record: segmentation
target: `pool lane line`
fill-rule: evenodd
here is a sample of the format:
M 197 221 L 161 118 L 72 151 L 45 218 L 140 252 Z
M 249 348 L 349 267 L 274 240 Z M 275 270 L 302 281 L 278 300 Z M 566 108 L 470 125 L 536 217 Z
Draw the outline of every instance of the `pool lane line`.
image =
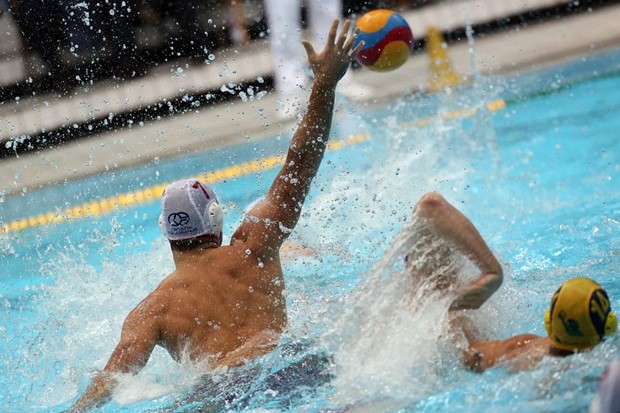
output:
M 67 209 L 61 212 L 50 212 L 11 221 L 7 223 L 0 222 L 0 235 L 24 230 L 28 228 L 59 223 L 71 219 L 82 218 L 103 215 L 119 209 L 144 204 L 159 199 L 164 190 L 168 184 L 159 184 L 147 188 L 81 204 Z M 248 162 L 242 163 L 203 174 L 195 177 L 209 185 L 221 181 L 268 170 L 283 164 L 285 155 L 279 155 Z M 408 127 L 414 125 L 418 127 L 424 127 L 440 121 L 474 116 L 477 112 L 476 106 L 455 111 L 444 113 L 440 115 L 419 119 L 413 122 L 403 122 L 400 126 Z M 332 141 L 328 143 L 327 151 L 338 150 L 364 142 L 369 138 L 368 132 L 360 134 L 353 135 L 343 140 Z M 506 107 L 506 103 L 503 99 L 499 99 L 485 104 L 486 108 L 491 112 L 501 110 Z
M 42 213 L 38 215 L 14 220 L 7 223 L 0 222 L 0 235 L 21 231 L 29 228 L 60 223 L 68 220 L 103 215 L 120 209 L 152 202 L 160 199 L 161 195 L 168 184 L 164 183 L 98 200 L 95 200 L 65 209 L 61 212 L 52 212 Z M 277 155 L 253 161 L 246 162 L 209 172 L 196 176 L 198 180 L 211 184 L 228 179 L 232 179 L 254 173 L 266 171 L 284 163 L 285 155 Z M 327 147 L 327 151 L 335 151 L 364 142 L 369 138 L 369 133 L 361 133 L 342 140 L 330 141 Z
M 474 116 L 479 109 L 475 107 L 467 107 L 459 110 L 448 112 L 438 115 L 419 119 L 412 123 L 402 123 L 401 126 L 410 126 L 414 125 L 418 127 L 425 127 L 433 123 L 437 123 L 442 121 Z M 502 110 L 506 108 L 506 101 L 503 99 L 497 99 L 497 100 L 485 103 L 486 108 L 492 112 Z

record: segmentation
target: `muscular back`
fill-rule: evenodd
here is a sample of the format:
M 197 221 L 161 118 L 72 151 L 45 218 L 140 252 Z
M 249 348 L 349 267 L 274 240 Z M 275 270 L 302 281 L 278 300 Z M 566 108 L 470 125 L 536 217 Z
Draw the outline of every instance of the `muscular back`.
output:
M 280 261 L 276 252 L 270 256 L 253 254 L 242 241 L 232 245 L 190 253 L 177 263 L 177 269 L 162 282 L 135 310 L 144 317 L 153 318 L 152 328 L 158 329 L 158 344 L 166 348 L 173 358 L 178 361 L 187 357 L 194 362 L 208 357 L 216 360 L 252 341 L 253 352 L 248 357 L 255 357 L 272 349 L 277 337 L 286 325 L 285 303 L 283 294 L 284 284 Z M 257 337 L 262 334 L 265 338 L 256 343 Z

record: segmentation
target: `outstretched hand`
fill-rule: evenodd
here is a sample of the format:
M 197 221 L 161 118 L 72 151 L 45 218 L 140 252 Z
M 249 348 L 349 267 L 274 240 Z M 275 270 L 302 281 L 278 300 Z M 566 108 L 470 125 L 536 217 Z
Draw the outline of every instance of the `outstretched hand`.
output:
M 351 24 L 351 20 L 345 20 L 342 30 L 339 35 L 338 32 L 339 19 L 334 20 L 330 29 L 326 45 L 323 51 L 317 54 L 310 42 L 306 40 L 301 41 L 306 50 L 310 64 L 316 80 L 334 85 L 343 77 L 350 65 L 364 45 L 362 41 L 354 48 L 352 48 L 355 38 L 360 30 L 357 28 L 350 33 Z

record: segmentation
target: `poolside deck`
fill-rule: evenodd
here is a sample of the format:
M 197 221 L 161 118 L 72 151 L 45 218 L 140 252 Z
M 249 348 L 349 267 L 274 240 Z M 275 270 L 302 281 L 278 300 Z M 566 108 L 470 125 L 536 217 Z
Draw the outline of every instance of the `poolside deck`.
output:
M 112 132 L 95 135 L 67 143 L 57 147 L 2 160 L 0 194 L 8 196 L 34 190 L 48 185 L 151 161 L 155 158 L 178 156 L 243 140 L 248 136 L 257 139 L 293 129 L 295 119 L 283 119 L 278 110 L 277 97 L 270 92 L 260 99 L 244 101 L 240 98 L 221 105 L 203 106 L 198 110 Z M 47 101 L 28 99 L 21 100 L 18 108 L 7 105 L 0 107 L 0 119 L 6 122 L 1 129 L 10 135 L 0 137 L 1 141 L 42 129 L 53 129 L 58 121 L 70 124 L 91 118 L 95 112 L 118 113 L 127 104 L 146 105 L 153 101 L 152 91 L 169 90 L 170 96 L 205 88 L 204 81 L 215 81 L 219 85 L 230 82 L 237 83 L 271 74 L 271 63 L 267 43 L 254 43 L 249 49 L 222 51 L 210 65 L 181 71 L 169 67 L 163 68 L 147 77 L 117 85 L 103 83 L 94 87 L 90 94 L 70 98 L 60 98 Z M 475 39 L 475 66 L 481 74 L 503 74 L 522 70 L 529 67 L 542 67 L 569 58 L 620 46 L 620 6 L 611 5 L 602 9 L 528 27 L 519 27 Z M 362 70 L 352 72 L 354 82 L 370 88 L 365 94 L 352 94 L 350 101 L 361 104 L 423 90 L 427 84 L 429 73 L 426 53 L 413 54 L 404 67 L 386 75 Z M 434 9 L 435 17 L 424 16 L 433 10 L 412 12 L 405 15 L 415 33 L 424 33 L 428 24 L 437 24 L 440 29 L 449 29 L 458 23 L 453 16 L 473 15 L 466 8 L 475 6 L 474 1 L 458 3 L 464 8 L 458 12 Z M 471 54 L 467 42 L 450 44 L 449 55 L 456 71 L 465 76 L 472 72 Z M 58 114 L 67 113 L 77 118 L 73 119 Z

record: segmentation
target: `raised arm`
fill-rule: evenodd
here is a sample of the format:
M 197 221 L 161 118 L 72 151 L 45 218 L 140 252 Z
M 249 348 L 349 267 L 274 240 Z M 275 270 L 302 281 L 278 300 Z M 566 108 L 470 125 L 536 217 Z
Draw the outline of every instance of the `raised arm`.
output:
M 277 250 L 296 224 L 311 183 L 317 172 L 327 145 L 331 126 L 337 82 L 343 77 L 351 63 L 363 45 L 363 42 L 353 50 L 352 45 L 357 31 L 350 33 L 351 21 L 345 21 L 342 31 L 338 34 L 338 20 L 335 20 L 331 27 L 325 48 L 321 53 L 316 53 L 312 45 L 307 41 L 302 41 L 308 55 L 308 60 L 315 75 L 307 110 L 291 141 L 284 165 L 276 177 L 265 198 L 250 210 L 247 217 L 233 236 L 233 241 L 240 239 L 250 244 Z
M 445 239 L 450 240 L 458 250 L 471 260 L 480 270 L 480 276 L 468 284 L 459 288 L 457 292 L 457 296 L 450 306 L 450 310 L 471 309 L 477 309 L 500 287 L 503 279 L 503 269 L 473 224 L 458 210 L 437 193 L 428 193 L 416 204 L 416 212 L 427 218 L 436 232 Z
M 144 302 L 127 315 L 122 331 L 120 340 L 108 361 L 103 371 L 95 377 L 85 392 L 68 411 L 73 413 L 86 412 L 109 401 L 112 393 L 117 384 L 114 375 L 118 373 L 138 373 L 146 364 L 159 338 L 159 330 L 155 323 L 155 318 L 147 310 Z

